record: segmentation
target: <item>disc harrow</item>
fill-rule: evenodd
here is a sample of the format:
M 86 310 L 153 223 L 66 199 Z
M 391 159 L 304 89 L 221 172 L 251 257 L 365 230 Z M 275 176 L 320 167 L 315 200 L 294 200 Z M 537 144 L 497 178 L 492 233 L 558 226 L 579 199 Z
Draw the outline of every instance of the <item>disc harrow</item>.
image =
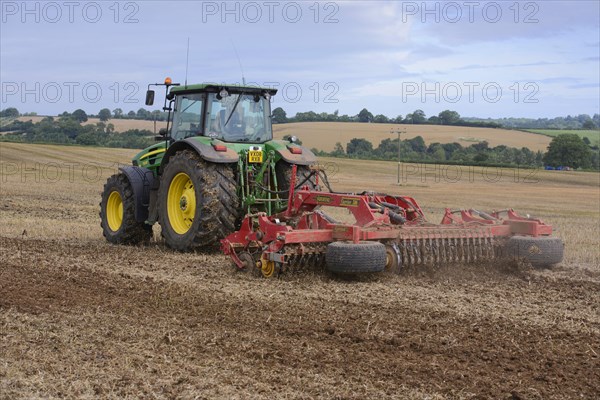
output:
M 336 272 L 343 271 L 346 264 L 349 272 L 379 272 L 385 270 L 397 272 L 406 267 L 435 266 L 446 264 L 469 264 L 487 262 L 497 259 L 504 260 L 522 259 L 543 266 L 562 262 L 563 243 L 552 235 L 552 227 L 538 219 L 519 216 L 512 208 L 488 213 L 475 210 L 446 210 L 440 224 L 429 223 L 415 199 L 407 196 L 397 196 L 372 192 L 352 193 L 325 192 L 310 189 L 306 186 L 298 190 L 290 189 L 287 209 L 281 213 L 269 216 L 265 213 L 247 215 L 242 222 L 241 228 L 221 241 L 222 249 L 240 269 L 247 269 L 249 265 L 247 253 L 254 254 L 254 264 L 266 276 L 272 276 L 285 271 L 298 270 L 308 266 L 326 266 Z M 321 210 L 322 206 L 344 208 L 352 213 L 357 222 L 351 224 L 339 222 Z M 339 241 L 348 245 L 331 247 Z

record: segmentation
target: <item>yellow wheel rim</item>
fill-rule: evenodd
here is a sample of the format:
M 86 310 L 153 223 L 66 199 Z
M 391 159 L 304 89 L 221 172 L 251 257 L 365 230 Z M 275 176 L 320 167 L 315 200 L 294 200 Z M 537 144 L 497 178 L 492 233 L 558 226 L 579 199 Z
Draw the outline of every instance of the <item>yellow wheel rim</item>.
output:
M 386 262 L 385 269 L 388 270 L 392 269 L 396 262 L 396 255 L 394 251 L 391 247 L 386 247 Z
M 193 223 L 196 211 L 196 199 L 194 186 L 189 176 L 185 173 L 181 172 L 174 177 L 169 187 L 167 198 L 167 211 L 169 223 L 174 231 L 178 234 L 182 235 L 188 232 Z
M 269 278 L 273 276 L 275 271 L 275 262 L 262 258 L 261 261 L 261 270 L 264 277 Z
M 106 214 L 108 225 L 111 231 L 115 232 L 119 230 L 122 224 L 123 218 L 123 203 L 122 198 L 119 192 L 113 190 L 110 194 L 107 201 L 106 210 Z

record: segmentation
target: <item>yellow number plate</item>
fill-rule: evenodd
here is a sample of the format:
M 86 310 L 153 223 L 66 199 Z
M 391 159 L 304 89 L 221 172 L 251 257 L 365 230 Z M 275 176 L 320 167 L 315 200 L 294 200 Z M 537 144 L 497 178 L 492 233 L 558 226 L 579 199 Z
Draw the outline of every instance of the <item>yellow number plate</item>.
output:
M 249 162 L 250 163 L 262 163 L 263 161 L 263 154 L 262 150 L 254 151 L 253 152 L 252 150 L 248 152 Z

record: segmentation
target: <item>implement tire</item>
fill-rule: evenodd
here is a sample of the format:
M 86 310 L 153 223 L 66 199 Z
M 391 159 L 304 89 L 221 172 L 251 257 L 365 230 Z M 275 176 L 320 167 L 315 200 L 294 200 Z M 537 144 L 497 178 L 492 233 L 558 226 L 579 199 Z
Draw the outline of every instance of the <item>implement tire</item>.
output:
M 535 267 L 545 268 L 559 263 L 563 260 L 564 250 L 564 245 L 561 239 L 556 237 L 539 237 L 513 236 L 508 239 L 505 246 L 506 255 L 513 260 L 525 260 Z
M 120 173 L 109 177 L 105 185 L 100 204 L 100 211 L 101 225 L 103 232 L 103 236 L 110 242 L 114 244 L 131 244 L 133 245 L 148 242 L 152 237 L 152 226 L 135 220 L 135 201 L 133 189 L 126 175 Z
M 178 251 L 190 251 L 196 249 L 212 250 L 218 246 L 220 239 L 235 231 L 241 213 L 234 171 L 230 164 L 211 163 L 201 159 L 194 151 L 184 150 L 173 155 L 166 166 L 162 175 L 158 194 L 159 210 L 159 220 L 161 227 L 161 233 L 168 246 Z
M 281 159 L 276 165 L 276 174 L 279 191 L 289 191 L 292 174 L 292 164 L 286 162 Z M 316 176 L 312 172 L 309 166 L 303 165 L 297 165 L 297 172 L 295 185 L 297 186 L 303 182 L 303 186 L 308 185 L 311 190 L 317 189 L 316 180 Z
M 327 270 L 331 272 L 345 274 L 382 272 L 385 269 L 387 256 L 385 245 L 381 243 L 368 241 L 357 243 L 339 241 L 328 244 L 326 252 L 326 260 Z

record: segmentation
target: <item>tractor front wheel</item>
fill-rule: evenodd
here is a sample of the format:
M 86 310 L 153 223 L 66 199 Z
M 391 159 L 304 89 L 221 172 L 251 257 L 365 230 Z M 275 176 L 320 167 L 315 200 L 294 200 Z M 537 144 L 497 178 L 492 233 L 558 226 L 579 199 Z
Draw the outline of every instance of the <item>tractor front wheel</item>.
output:
M 152 227 L 142 222 L 135 221 L 135 202 L 133 190 L 127 177 L 123 174 L 115 174 L 108 179 L 105 185 L 100 206 L 100 211 L 101 225 L 104 237 L 110 242 L 116 244 L 137 244 L 148 242 L 152 236 Z
M 158 196 L 159 206 L 159 218 L 162 234 L 168 246 L 174 249 L 182 251 L 188 251 L 199 248 L 212 249 L 218 244 L 220 239 L 233 232 L 241 214 L 236 188 L 234 172 L 230 165 L 210 163 L 203 160 L 193 151 L 185 150 L 174 155 L 169 161 L 162 174 Z

